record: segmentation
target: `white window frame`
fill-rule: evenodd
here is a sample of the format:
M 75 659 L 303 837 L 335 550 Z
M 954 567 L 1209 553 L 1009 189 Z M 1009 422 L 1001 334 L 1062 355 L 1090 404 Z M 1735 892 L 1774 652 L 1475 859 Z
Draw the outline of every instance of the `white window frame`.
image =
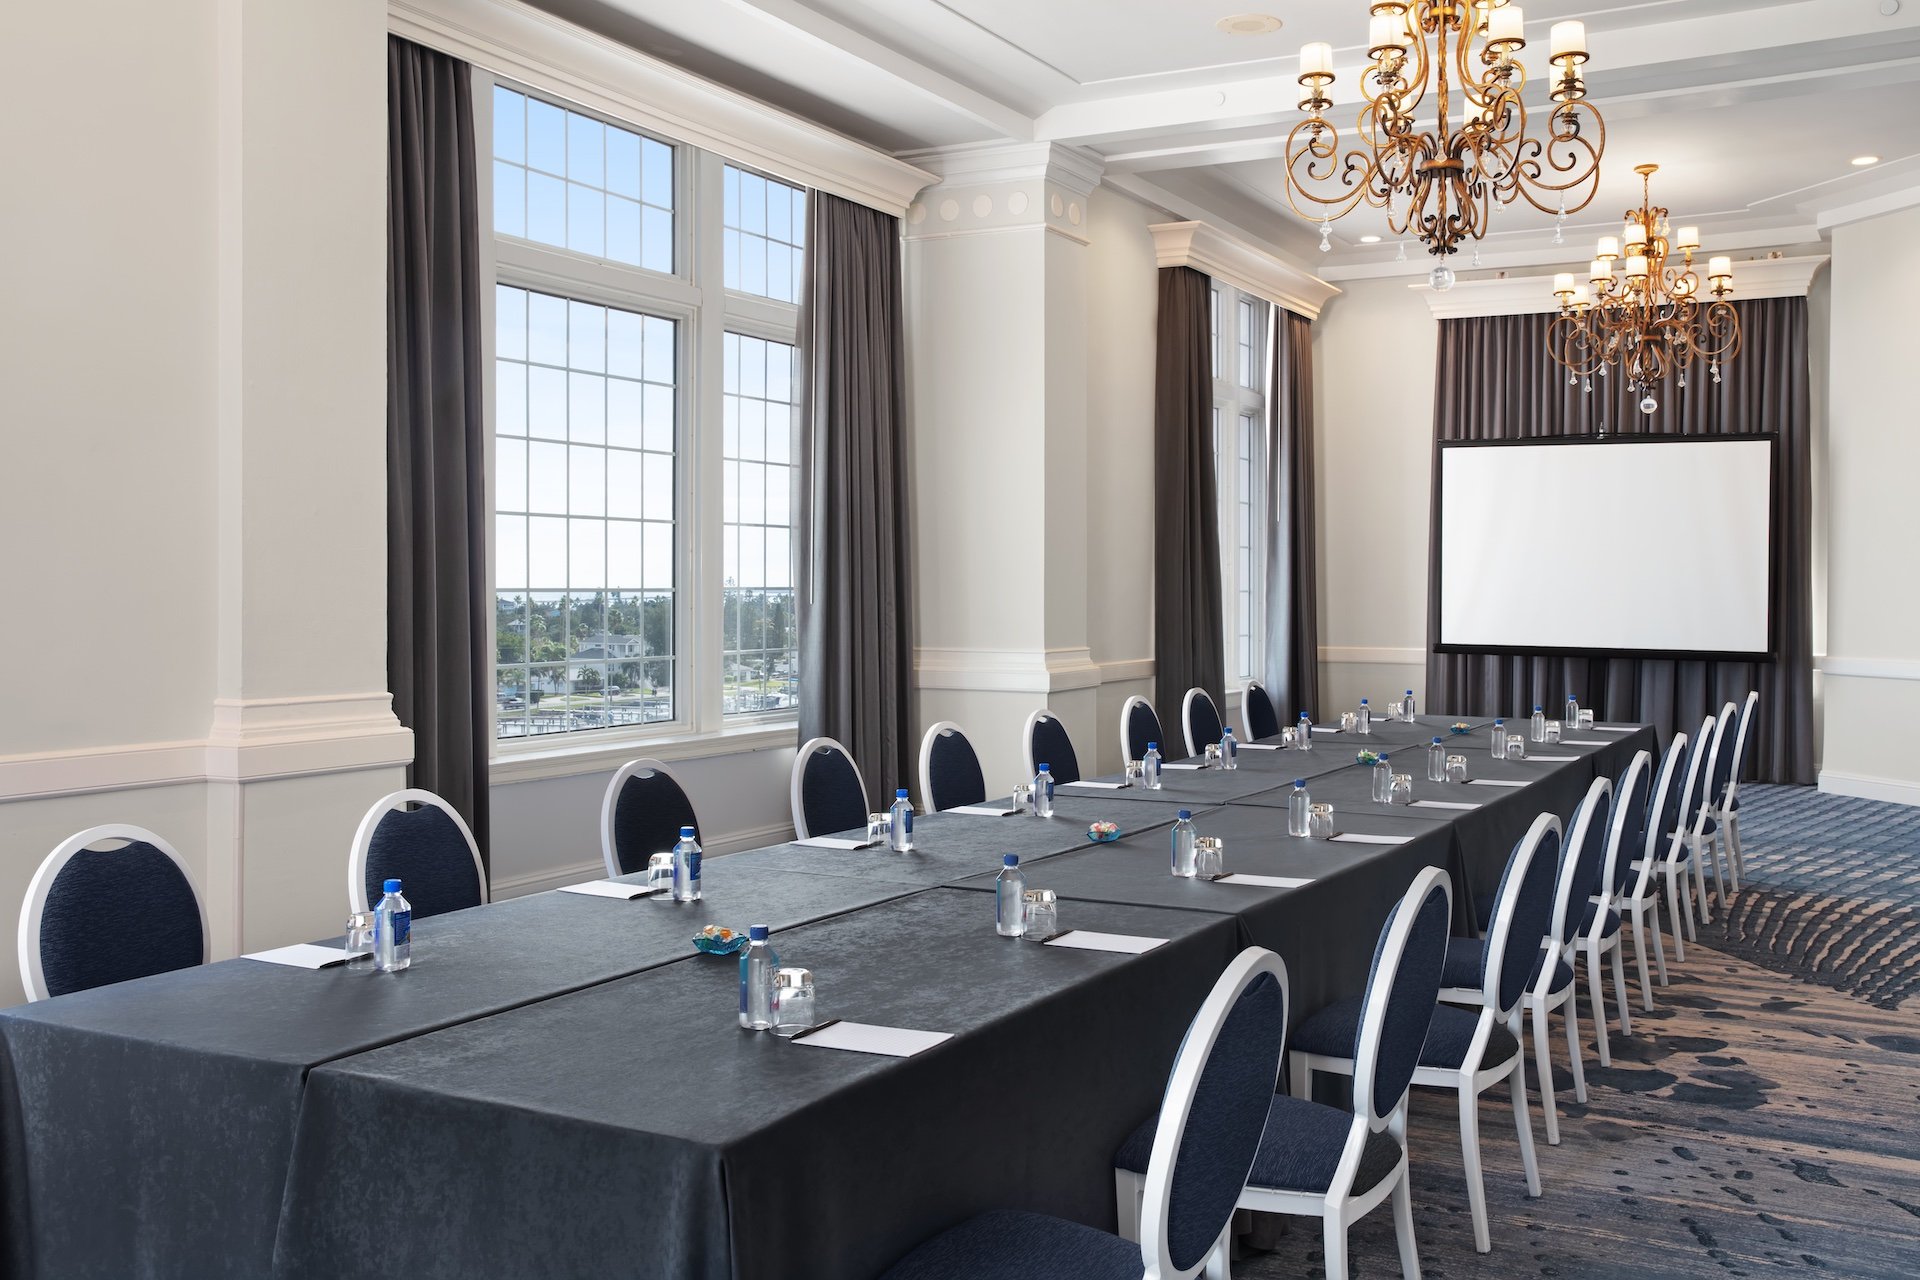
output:
M 668 318 L 676 323 L 675 538 L 675 703 L 673 719 L 648 724 L 512 739 L 497 737 L 498 699 L 488 696 L 486 713 L 494 781 L 512 781 L 582 772 L 640 754 L 685 758 L 790 744 L 797 729 L 797 709 L 723 715 L 723 336 L 730 331 L 797 345 L 798 306 L 724 289 L 722 253 L 723 175 L 728 158 L 476 65 L 472 73 L 479 206 L 489 218 L 480 246 L 484 407 L 486 420 L 487 590 L 496 598 L 493 517 L 495 509 L 495 289 L 502 284 Z M 491 232 L 494 85 L 498 85 L 674 146 L 674 275 L 663 274 Z M 497 645 L 489 645 L 487 688 L 494 688 Z
M 1230 689 L 1256 677 L 1265 640 L 1264 537 L 1264 442 L 1267 430 L 1267 366 L 1272 307 L 1265 299 L 1216 280 L 1212 285 L 1211 312 L 1216 324 L 1212 337 L 1216 359 L 1212 388 L 1213 402 L 1218 527 L 1222 578 L 1223 668 Z M 1250 504 L 1251 534 L 1246 571 L 1249 579 L 1248 662 L 1241 664 L 1238 652 L 1239 503 L 1244 499 Z M 1239 472 L 1239 435 L 1243 415 L 1252 417 L 1253 438 L 1249 461 L 1250 474 L 1244 487 Z M 1239 382 L 1239 345 L 1243 337 L 1250 339 L 1252 388 Z M 1243 336 L 1242 302 L 1250 306 L 1254 332 Z M 1243 664 L 1254 670 L 1238 670 Z

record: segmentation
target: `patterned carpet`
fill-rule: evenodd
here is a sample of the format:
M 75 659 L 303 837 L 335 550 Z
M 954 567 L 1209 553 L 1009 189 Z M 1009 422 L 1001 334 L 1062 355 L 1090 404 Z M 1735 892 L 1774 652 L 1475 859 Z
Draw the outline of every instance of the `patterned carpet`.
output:
M 1561 1036 L 1554 1036 L 1563 1144 L 1546 1147 L 1536 1100 L 1533 1123 L 1545 1195 L 1527 1200 L 1510 1109 L 1498 1086 L 1482 1098 L 1480 1118 L 1494 1252 L 1474 1254 L 1452 1095 L 1416 1089 L 1411 1131 L 1416 1232 L 1426 1277 L 1741 1277 L 1796 1272 L 1863 1278 L 1920 1277 L 1920 1138 L 1913 1118 L 1920 1095 L 1920 1018 L 1896 1006 L 1912 988 L 1918 930 L 1898 934 L 1897 919 L 1911 919 L 1920 887 L 1920 811 L 1789 788 L 1752 788 L 1743 799 L 1743 837 L 1752 887 L 1736 902 L 1729 927 L 1702 931 L 1702 942 L 1729 950 L 1691 949 L 1649 1016 L 1634 1007 L 1634 1036 L 1612 1035 L 1614 1065 L 1596 1067 L 1587 1018 L 1589 1104 L 1573 1104 Z M 1250 1254 L 1233 1265 L 1240 1280 L 1322 1276 L 1319 1223 L 1297 1219 L 1271 1252 Z M 1383 1206 L 1351 1230 L 1349 1256 L 1355 1278 L 1399 1275 L 1389 1207 Z

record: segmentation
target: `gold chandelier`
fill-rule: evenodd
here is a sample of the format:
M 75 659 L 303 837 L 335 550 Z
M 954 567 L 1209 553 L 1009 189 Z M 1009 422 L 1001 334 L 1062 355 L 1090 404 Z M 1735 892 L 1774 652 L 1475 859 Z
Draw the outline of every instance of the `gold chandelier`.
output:
M 1589 59 L 1583 22 L 1561 21 L 1551 28 L 1551 62 L 1557 70 L 1544 135 L 1531 134 L 1523 93 L 1527 75 L 1517 56 L 1525 46 L 1522 9 L 1506 0 L 1379 0 L 1370 6 L 1369 65 L 1362 75 L 1357 147 L 1343 152 L 1338 130 L 1325 119 L 1333 77 L 1331 45 L 1312 42 L 1301 49 L 1302 120 L 1288 133 L 1285 192 L 1296 214 L 1322 225 L 1321 250 L 1331 248 L 1326 224 L 1364 203 L 1385 209 L 1393 232 L 1416 235 L 1440 261 L 1430 276 L 1435 290 L 1450 288 L 1455 275 L 1445 262 L 1466 237 L 1483 238 L 1492 204 L 1524 199 L 1538 209 L 1564 217 L 1587 206 L 1596 191 L 1605 139 L 1604 119 L 1587 99 L 1580 69 Z M 1459 83 L 1461 119 L 1452 119 L 1454 79 Z M 1416 113 L 1432 109 L 1430 126 L 1416 132 Z
M 1569 383 L 1582 379 L 1590 392 L 1594 373 L 1604 376 L 1617 364 L 1632 390 L 1641 393 L 1640 409 L 1651 415 L 1659 406 L 1650 388 L 1677 371 L 1682 389 L 1693 360 L 1706 359 L 1714 384 L 1721 382 L 1720 367 L 1738 355 L 1741 345 L 1740 318 L 1728 298 L 1732 292 L 1731 257 L 1710 257 L 1704 284 L 1693 263 L 1700 244 L 1698 228 L 1682 226 L 1676 235 L 1668 221 L 1668 210 L 1650 205 L 1650 178 L 1659 166 L 1647 163 L 1636 167 L 1644 182 L 1641 208 L 1626 211 L 1623 237 L 1601 237 L 1586 285 L 1576 284 L 1574 273 L 1558 273 L 1553 287 L 1561 309 L 1549 331 L 1549 349 L 1555 360 L 1568 370 Z M 1623 273 L 1614 273 L 1614 262 L 1623 261 Z

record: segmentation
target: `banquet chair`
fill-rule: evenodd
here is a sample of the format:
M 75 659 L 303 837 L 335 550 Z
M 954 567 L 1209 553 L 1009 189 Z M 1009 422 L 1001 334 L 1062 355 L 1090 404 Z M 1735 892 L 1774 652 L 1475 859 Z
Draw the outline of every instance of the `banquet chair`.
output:
M 1275 1093 L 1287 1015 L 1287 974 L 1278 955 L 1250 946 L 1229 964 L 1197 1012 L 1177 1053 L 1153 1131 L 1144 1180 L 1144 1204 L 1137 1218 L 1138 1243 L 1065 1219 L 1005 1209 L 983 1212 L 922 1243 L 885 1273 L 883 1280 L 990 1280 L 1014 1277 L 1072 1277 L 1076 1280 L 1187 1280 L 1198 1275 L 1225 1278 L 1234 1205 L 1252 1169 Z
M 797 839 L 866 827 L 868 820 L 867 795 L 859 768 L 843 745 L 830 737 L 816 737 L 803 744 L 795 759 L 791 773 L 790 799 Z
M 1520 1000 L 1534 972 L 1550 917 L 1562 833 L 1558 818 L 1539 814 L 1508 860 L 1495 900 L 1495 910 L 1478 985 L 1484 997 L 1477 1013 L 1445 1002 L 1436 1004 L 1412 1083 L 1454 1090 L 1458 1099 L 1464 1167 L 1477 1252 L 1491 1252 L 1478 1137 L 1478 1095 L 1503 1077 L 1508 1084 L 1529 1197 L 1542 1194 L 1526 1099 L 1525 1056 L 1518 1037 Z M 1358 996 L 1330 1004 L 1295 1029 L 1290 1057 L 1293 1096 L 1312 1097 L 1313 1074 L 1321 1070 L 1351 1077 L 1361 1008 Z
M 1258 681 L 1250 680 L 1243 686 L 1242 715 L 1249 740 L 1259 740 L 1279 736 L 1281 732 L 1279 717 L 1273 701 Z
M 1150 703 L 1143 697 L 1135 695 L 1127 698 L 1121 710 L 1120 723 L 1120 739 L 1123 761 L 1137 761 L 1143 759 L 1150 743 L 1168 743 L 1158 717 Z
M 1679 838 L 1668 859 L 1670 867 L 1678 870 L 1678 882 L 1687 888 L 1686 932 L 1689 939 L 1697 939 L 1696 920 L 1700 924 L 1711 924 L 1703 865 L 1702 844 L 1705 837 L 1706 797 L 1709 786 L 1716 717 L 1707 715 L 1691 744 L 1676 832 Z M 1687 887 L 1687 872 L 1691 869 L 1692 883 Z M 1670 887 L 1676 878 L 1669 876 Z
M 354 836 L 348 859 L 348 892 L 352 912 L 367 912 L 382 899 L 385 879 L 400 879 L 415 920 L 484 904 L 488 901 L 488 879 L 470 828 L 448 802 L 430 790 L 406 789 L 385 796 L 368 809 Z
M 930 727 L 923 739 L 919 759 L 919 778 L 924 809 L 928 812 L 984 803 L 986 796 L 984 777 L 976 754 L 963 730 L 954 722 L 942 721 Z
M 698 830 L 700 825 L 694 807 L 675 775 L 658 759 L 642 758 L 628 762 L 615 772 L 603 797 L 601 824 L 603 858 L 609 878 L 646 871 L 650 855 L 674 849 L 683 826 Z
M 23 988 L 30 1002 L 207 963 L 210 941 L 204 907 L 181 855 L 160 836 L 137 826 L 110 824 L 83 830 L 60 843 L 39 866 L 28 885 L 19 922 L 18 949 Z
M 1623 890 L 1634 878 L 1631 864 L 1642 843 L 1651 764 L 1649 752 L 1637 751 L 1613 788 L 1612 818 L 1608 826 L 1599 875 L 1586 902 L 1576 950 L 1585 953 L 1590 1001 L 1595 1011 L 1601 1065 L 1610 1065 L 1600 970 L 1601 957 L 1611 953 L 1614 985 L 1622 1036 L 1632 1034 L 1626 977 Z M 1636 945 L 1643 997 L 1647 995 L 1646 943 L 1641 920 L 1635 917 Z
M 1684 732 L 1676 733 L 1663 754 L 1659 769 L 1649 793 L 1638 857 L 1629 862 L 1627 885 L 1620 893 L 1619 909 L 1634 920 L 1637 944 L 1641 950 L 1642 1005 L 1649 1012 L 1653 1006 L 1645 966 L 1645 948 L 1639 931 L 1643 918 L 1651 931 L 1651 946 L 1660 986 L 1670 986 L 1660 925 L 1661 891 L 1666 872 L 1666 852 L 1673 841 L 1672 833 L 1677 822 L 1690 739 Z M 1683 959 L 1682 923 L 1676 911 L 1670 908 L 1668 920 L 1675 936 L 1676 959 Z M 1668 885 L 1669 902 L 1678 898 L 1673 885 Z
M 1413 1226 L 1406 1143 L 1406 1112 L 1409 1086 L 1426 1032 L 1423 1011 L 1430 1019 L 1439 986 L 1451 908 L 1450 884 L 1444 871 L 1430 867 L 1422 870 L 1383 924 L 1363 996 L 1355 1052 L 1354 1108 L 1346 1110 L 1283 1094 L 1272 1098 L 1266 1127 L 1238 1208 L 1321 1218 L 1326 1273 L 1330 1280 L 1346 1278 L 1347 1228 L 1391 1196 L 1403 1277 L 1418 1280 L 1420 1273 Z M 1135 1132 L 1116 1157 L 1116 1193 L 1121 1235 L 1135 1238 L 1153 1129 L 1149 1123 Z
M 1722 707 L 1716 719 L 1714 738 L 1707 768 L 1708 781 L 1704 793 L 1701 820 L 1703 841 L 1699 851 L 1704 867 L 1711 867 L 1716 891 L 1716 900 L 1725 912 L 1728 899 L 1728 880 L 1730 876 L 1734 891 L 1738 890 L 1738 876 L 1731 864 L 1731 855 L 1727 855 L 1724 868 L 1721 857 L 1723 842 L 1717 817 L 1730 784 L 1735 762 L 1739 706 L 1729 700 Z
M 1733 755 L 1724 790 L 1720 795 L 1711 816 L 1725 845 L 1732 891 L 1738 894 L 1744 869 L 1743 852 L 1739 839 L 1738 821 L 1739 793 L 1754 715 L 1759 697 L 1758 691 L 1749 691 L 1741 707 Z
M 1049 709 L 1043 707 L 1030 715 L 1023 731 L 1024 764 L 1027 778 L 1035 776 L 1039 761 L 1048 762 L 1056 782 L 1062 785 L 1081 780 L 1081 773 L 1072 741 L 1062 720 Z
M 1223 735 L 1223 721 L 1210 695 L 1203 689 L 1197 687 L 1188 690 L 1183 701 L 1182 714 L 1183 728 L 1187 757 L 1198 757 L 1209 743 L 1219 743 Z

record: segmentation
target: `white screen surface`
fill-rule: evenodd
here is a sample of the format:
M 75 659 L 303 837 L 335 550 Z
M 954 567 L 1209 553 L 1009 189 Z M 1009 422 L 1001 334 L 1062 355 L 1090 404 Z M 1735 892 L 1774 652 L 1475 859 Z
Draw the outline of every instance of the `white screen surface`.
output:
M 1441 448 L 1441 563 L 1440 644 L 1487 649 L 1649 650 L 1763 654 L 1767 651 L 1773 443 L 1765 439 L 1495 445 Z

